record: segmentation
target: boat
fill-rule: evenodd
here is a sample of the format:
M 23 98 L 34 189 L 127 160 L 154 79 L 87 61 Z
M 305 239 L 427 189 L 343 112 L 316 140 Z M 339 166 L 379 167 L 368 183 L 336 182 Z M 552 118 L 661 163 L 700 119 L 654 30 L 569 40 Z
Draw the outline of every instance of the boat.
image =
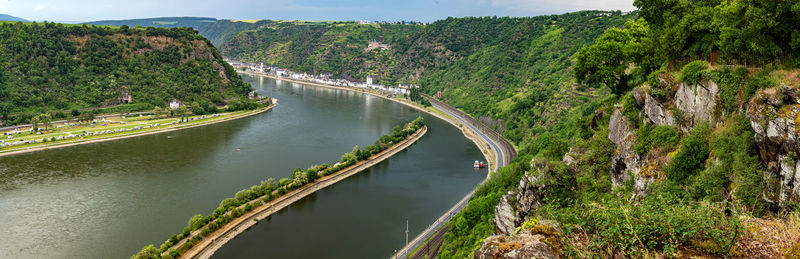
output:
M 481 164 L 477 159 L 474 163 L 474 168 L 480 168 L 481 166 Z
M 483 161 L 481 161 L 479 165 L 479 168 L 484 168 L 485 165 Z

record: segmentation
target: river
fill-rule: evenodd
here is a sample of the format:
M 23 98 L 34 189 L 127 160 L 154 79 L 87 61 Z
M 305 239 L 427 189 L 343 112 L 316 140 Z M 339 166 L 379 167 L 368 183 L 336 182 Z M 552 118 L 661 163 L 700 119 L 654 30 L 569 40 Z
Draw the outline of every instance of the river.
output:
M 255 226 L 218 251 L 217 257 L 224 258 L 375 258 L 388 257 L 405 242 L 406 219 L 410 222 L 411 239 L 484 178 L 487 172 L 471 169 L 471 161 L 482 158 L 479 149 L 451 125 L 405 106 L 376 97 L 348 91 L 309 86 L 243 75 L 260 94 L 280 99 L 279 105 L 269 112 L 238 120 L 174 132 L 4 157 L 0 158 L 0 258 L 126 258 L 148 243 L 159 245 L 171 235 L 179 232 L 193 214 L 208 214 L 224 199 L 269 177 L 287 177 L 295 168 L 334 162 L 355 145 L 366 146 L 396 126 L 423 115 L 430 128 L 428 134 L 408 149 L 366 171 L 338 183 L 304 199 Z

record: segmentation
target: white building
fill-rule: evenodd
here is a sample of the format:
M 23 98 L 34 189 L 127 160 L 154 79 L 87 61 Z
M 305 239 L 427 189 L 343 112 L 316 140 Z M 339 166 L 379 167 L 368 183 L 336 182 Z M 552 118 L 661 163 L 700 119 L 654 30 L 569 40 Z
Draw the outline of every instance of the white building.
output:
M 177 99 L 173 99 L 169 104 L 170 109 L 176 109 L 180 107 L 180 104 Z
M 367 86 L 372 86 L 373 84 L 373 78 L 371 76 L 367 76 Z

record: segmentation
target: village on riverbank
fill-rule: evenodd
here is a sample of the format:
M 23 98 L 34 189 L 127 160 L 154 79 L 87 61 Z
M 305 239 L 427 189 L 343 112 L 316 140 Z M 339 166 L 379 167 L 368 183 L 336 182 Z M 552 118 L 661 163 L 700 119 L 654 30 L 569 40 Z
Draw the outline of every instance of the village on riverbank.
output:
M 262 63 L 251 63 L 226 59 L 225 61 L 237 70 L 244 71 L 255 74 L 259 74 L 307 82 L 336 86 L 375 91 L 395 97 L 402 96 L 407 96 L 411 94 L 412 89 L 418 89 L 420 85 L 410 84 L 399 84 L 396 86 L 390 86 L 374 83 L 374 78 L 370 76 L 366 77 L 366 82 L 353 81 L 339 78 L 333 78 L 331 74 L 320 74 L 316 75 L 305 73 L 300 73 L 285 69 L 266 65 Z

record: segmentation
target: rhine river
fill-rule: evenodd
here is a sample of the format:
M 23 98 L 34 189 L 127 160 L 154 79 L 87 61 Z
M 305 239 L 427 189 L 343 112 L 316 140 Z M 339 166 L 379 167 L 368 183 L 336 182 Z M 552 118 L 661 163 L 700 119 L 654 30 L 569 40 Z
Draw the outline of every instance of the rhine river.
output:
M 442 121 L 400 104 L 360 93 L 297 84 L 243 75 L 261 95 L 279 98 L 279 105 L 269 112 L 233 121 L 161 134 L 4 157 L 0 157 L 0 258 L 127 258 L 147 244 L 159 245 L 171 235 L 179 233 L 193 214 L 209 214 L 224 199 L 265 179 L 288 177 L 295 168 L 325 163 L 332 164 L 356 145 L 363 147 L 374 142 L 380 135 L 391 132 L 393 127 L 423 115 L 429 127 L 428 133 L 414 145 L 378 165 L 309 196 L 261 222 L 220 249 L 215 258 L 386 258 L 405 243 L 406 219 L 410 224 L 409 239 L 415 236 L 467 193 L 486 176 L 486 171 L 472 169 L 472 161 L 483 158 L 478 148 L 454 127 Z

